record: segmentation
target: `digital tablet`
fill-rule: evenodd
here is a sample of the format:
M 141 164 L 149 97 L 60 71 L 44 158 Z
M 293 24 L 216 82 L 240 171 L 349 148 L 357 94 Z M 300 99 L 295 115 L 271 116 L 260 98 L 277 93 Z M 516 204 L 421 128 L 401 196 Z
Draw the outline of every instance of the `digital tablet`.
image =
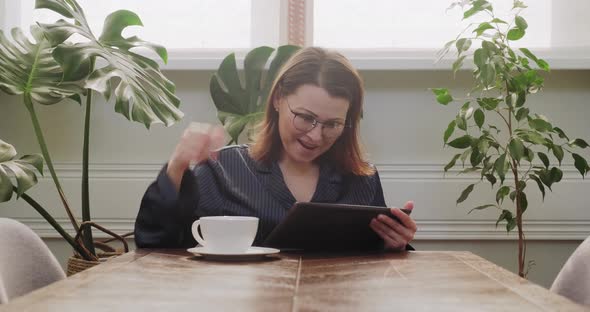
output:
M 381 213 L 397 220 L 397 218 L 391 214 L 390 209 L 385 207 L 337 204 L 297 202 L 289 211 L 287 216 L 271 233 L 264 242 L 264 246 L 276 248 L 283 250 L 377 250 L 383 246 L 383 241 L 373 230 L 370 226 L 370 221 Z M 401 209 L 408 215 L 410 210 Z

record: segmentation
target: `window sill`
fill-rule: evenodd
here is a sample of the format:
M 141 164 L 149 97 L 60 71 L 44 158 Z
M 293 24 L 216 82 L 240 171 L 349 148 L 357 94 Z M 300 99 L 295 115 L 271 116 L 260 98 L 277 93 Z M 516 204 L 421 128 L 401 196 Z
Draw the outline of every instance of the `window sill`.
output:
M 383 50 L 346 50 L 342 49 L 341 52 L 348 57 L 356 68 L 360 70 L 451 70 L 452 63 L 455 59 L 447 56 L 435 64 L 437 50 L 433 49 Z M 161 64 L 163 70 L 216 70 L 225 56 L 235 51 L 238 68 L 243 69 L 243 61 L 248 49 L 224 49 L 199 51 L 193 50 L 169 50 L 169 60 L 167 65 Z M 590 47 L 576 48 L 533 49 L 532 52 L 549 63 L 552 70 L 590 70 Z M 466 60 L 466 66 L 461 70 L 469 70 L 473 68 L 473 64 Z

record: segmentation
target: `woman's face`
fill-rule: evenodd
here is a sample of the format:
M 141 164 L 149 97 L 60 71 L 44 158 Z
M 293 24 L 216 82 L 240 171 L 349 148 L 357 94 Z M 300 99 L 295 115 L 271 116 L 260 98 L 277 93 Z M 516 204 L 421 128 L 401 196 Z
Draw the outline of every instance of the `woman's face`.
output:
M 328 151 L 344 130 L 347 112 L 350 104 L 348 100 L 343 98 L 330 96 L 326 90 L 316 86 L 306 84 L 298 88 L 296 92 L 275 102 L 274 105 L 279 114 L 279 131 L 283 149 L 281 160 L 287 159 L 296 163 L 308 164 L 312 162 L 322 154 Z

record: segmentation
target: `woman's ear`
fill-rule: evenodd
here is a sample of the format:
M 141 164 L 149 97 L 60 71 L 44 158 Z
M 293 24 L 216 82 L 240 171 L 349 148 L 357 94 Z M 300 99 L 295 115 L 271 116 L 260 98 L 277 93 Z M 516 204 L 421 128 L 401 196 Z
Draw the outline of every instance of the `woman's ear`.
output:
M 272 101 L 273 109 L 278 112 L 279 111 L 280 103 L 280 97 L 277 91 L 277 93 L 273 95 Z

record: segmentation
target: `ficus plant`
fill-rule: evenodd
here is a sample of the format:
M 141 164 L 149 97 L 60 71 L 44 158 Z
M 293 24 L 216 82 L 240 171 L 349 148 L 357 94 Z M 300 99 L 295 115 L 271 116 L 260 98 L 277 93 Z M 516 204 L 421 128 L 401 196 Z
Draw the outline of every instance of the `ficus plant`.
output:
M 122 36 L 123 30 L 129 26 L 143 26 L 138 15 L 128 10 L 115 11 L 106 17 L 101 35 L 97 37 L 89 26 L 82 8 L 75 0 L 36 0 L 36 9 L 48 9 L 57 13 L 64 18 L 50 24 L 37 23 L 31 27 L 32 39 L 27 38 L 19 28 L 13 28 L 9 37 L 0 31 L 0 89 L 9 94 L 20 96 L 29 114 L 42 155 L 73 228 L 78 231 L 80 227 L 63 190 L 53 164 L 40 122 L 35 111 L 36 105 L 54 105 L 70 99 L 84 106 L 84 133 L 82 157 L 82 201 L 81 206 L 83 225 L 91 224 L 88 177 L 91 108 L 95 93 L 101 94 L 107 101 L 114 98 L 116 112 L 130 120 L 140 122 L 148 128 L 154 123 L 163 123 L 168 126 L 181 119 L 183 114 L 178 108 L 181 102 L 174 94 L 176 86 L 161 73 L 157 62 L 137 52 L 136 47 L 154 51 L 163 61 L 167 63 L 167 50 L 162 46 L 144 41 L 135 36 L 126 38 Z M 80 240 L 73 239 L 51 216 L 44 207 L 23 192 L 37 182 L 35 170 L 22 170 L 21 160 L 12 160 L 15 155 L 14 147 L 0 140 L 0 160 L 7 161 L 0 169 L 0 203 L 9 200 L 14 192 L 37 210 L 72 246 L 85 260 L 96 260 L 95 242 L 89 225 L 85 227 Z M 30 164 L 42 174 L 39 158 L 29 158 Z M 76 33 L 82 41 L 74 42 L 69 38 Z
M 560 167 L 568 155 L 581 175 L 585 176 L 590 169 L 586 159 L 574 150 L 588 148 L 587 142 L 579 138 L 571 139 L 561 128 L 556 126 L 545 116 L 535 113 L 528 99 L 543 88 L 544 79 L 540 72 L 550 72 L 549 64 L 526 48 L 513 49 L 510 44 L 525 37 L 528 25 L 521 13 L 527 6 L 521 1 L 515 0 L 511 12 L 514 19 L 506 21 L 497 17 L 490 2 L 483 0 L 467 0 L 454 3 L 451 7 L 460 6 L 463 10 L 463 19 L 468 20 L 475 15 L 486 15 L 487 21 L 472 23 L 452 41 L 448 42 L 440 52 L 441 59 L 452 50 L 456 50 L 456 59 L 452 65 L 453 74 L 457 72 L 468 58 L 473 60 L 473 88 L 464 98 L 456 97 L 446 88 L 432 88 L 438 104 L 459 103 L 458 113 L 445 130 L 443 137 L 444 145 L 463 151 L 454 155 L 451 160 L 444 168 L 445 173 L 460 162 L 464 165 L 461 173 L 479 173 L 479 181 L 468 185 L 460 194 L 456 204 L 464 202 L 476 186 L 489 183 L 495 193 L 495 202 L 474 207 L 469 212 L 487 209 L 496 209 L 499 215 L 495 226 L 504 221 L 508 232 L 518 229 L 518 274 L 526 278 L 531 262 L 526 267 L 526 242 L 523 225 L 523 217 L 528 207 L 527 194 L 531 194 L 530 184 L 537 186 L 543 201 L 547 190 L 562 179 L 563 173 Z

